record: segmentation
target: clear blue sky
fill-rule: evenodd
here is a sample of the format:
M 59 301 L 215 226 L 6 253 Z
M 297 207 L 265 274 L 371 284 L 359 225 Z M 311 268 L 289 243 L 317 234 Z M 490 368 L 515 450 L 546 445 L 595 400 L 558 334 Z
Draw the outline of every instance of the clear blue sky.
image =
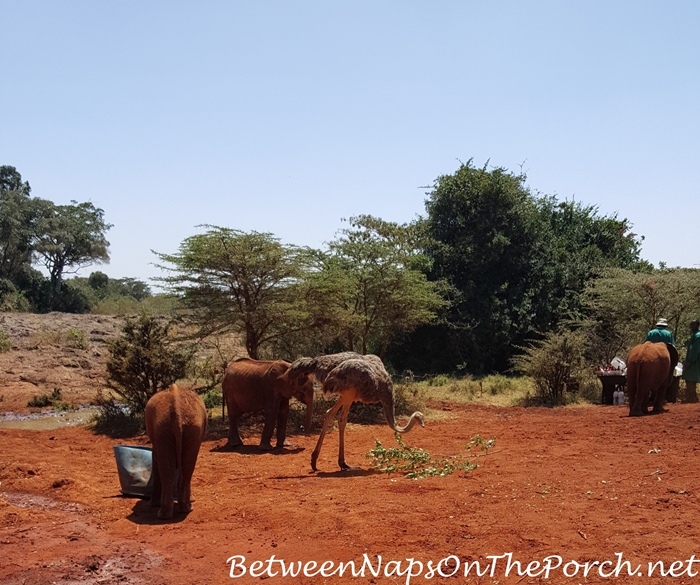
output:
M 0 98 L 0 164 L 14 165 L 31 184 L 33 195 L 62 203 L 88 200 L 105 210 L 112 261 L 101 269 L 113 277 L 158 275 L 150 249 L 171 253 L 203 223 L 272 233 L 287 243 L 320 247 L 342 227 L 341 218 L 364 213 L 403 223 L 424 212 L 425 186 L 468 159 L 517 171 L 523 162 L 531 190 L 597 205 L 602 213 L 627 217 L 644 237 L 643 258 L 676 266 L 700 266 L 700 1 L 406 1 L 122 2 L 0 0 L 2 72 Z

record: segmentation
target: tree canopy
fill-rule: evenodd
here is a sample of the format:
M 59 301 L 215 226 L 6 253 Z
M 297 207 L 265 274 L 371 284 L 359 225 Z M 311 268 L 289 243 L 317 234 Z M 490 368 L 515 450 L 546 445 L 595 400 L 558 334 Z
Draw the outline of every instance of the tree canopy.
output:
M 109 244 L 104 233 L 113 226 L 104 222 L 104 211 L 89 202 L 79 203 L 73 200 L 70 205 L 56 205 L 45 200 L 35 227 L 35 252 L 49 272 L 53 292 L 56 297 L 60 293 L 64 273 L 69 269 L 75 270 L 97 263 L 109 262 Z
M 318 288 L 326 291 L 325 296 L 337 338 L 343 349 L 363 353 L 371 352 L 383 355 L 390 342 L 397 337 L 412 331 L 418 326 L 436 319 L 438 311 L 448 304 L 443 296 L 445 282 L 429 282 L 421 268 L 425 268 L 428 259 L 419 251 L 420 231 L 417 225 L 401 225 L 365 215 L 348 219 L 349 227 L 340 231 L 338 237 L 329 244 L 329 250 L 323 261 L 322 269 L 315 279 Z
M 215 226 L 204 226 L 208 231 L 184 239 L 176 254 L 156 253 L 164 269 L 171 274 L 161 280 L 169 291 L 182 297 L 183 303 L 201 336 L 230 331 L 241 334 L 250 358 L 259 359 L 261 347 L 302 326 L 308 317 L 300 308 L 300 284 L 305 274 L 305 266 L 309 260 L 309 252 L 302 248 L 284 245 L 269 233 L 247 232 Z
M 582 295 L 588 283 L 609 266 L 631 267 L 639 265 L 639 239 L 630 232 L 627 220 L 599 216 L 596 208 L 534 195 L 527 189 L 525 175 L 511 173 L 502 168 L 475 168 L 470 161 L 461 165 L 454 174 L 439 177 L 428 195 L 424 222 L 428 240 L 426 251 L 433 263 L 429 273 L 430 279 L 447 279 L 456 291 L 456 296 L 441 325 L 420 328 L 406 346 L 393 348 L 392 353 L 402 366 L 412 363 L 417 370 L 452 371 L 463 368 L 473 373 L 506 372 L 516 348 L 554 329 L 564 320 L 579 317 L 583 308 Z

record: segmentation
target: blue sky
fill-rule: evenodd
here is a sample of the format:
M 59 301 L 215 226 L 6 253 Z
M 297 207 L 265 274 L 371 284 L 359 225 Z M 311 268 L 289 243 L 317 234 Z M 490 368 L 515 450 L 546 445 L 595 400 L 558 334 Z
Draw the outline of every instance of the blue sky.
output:
M 462 159 L 527 172 L 530 189 L 599 206 L 600 212 L 627 217 L 644 237 L 642 257 L 674 266 L 700 266 L 700 184 L 700 2 L 596 1 L 286 2 L 0 1 L 2 76 L 0 96 L 0 164 L 14 165 L 31 185 L 33 195 L 62 203 L 88 200 L 105 210 L 112 261 L 101 269 L 113 277 L 158 276 L 151 250 L 170 253 L 202 223 L 272 233 L 287 243 L 320 247 L 342 227 L 341 218 L 365 213 L 403 223 L 423 213 L 426 188 L 440 175 L 454 172 Z

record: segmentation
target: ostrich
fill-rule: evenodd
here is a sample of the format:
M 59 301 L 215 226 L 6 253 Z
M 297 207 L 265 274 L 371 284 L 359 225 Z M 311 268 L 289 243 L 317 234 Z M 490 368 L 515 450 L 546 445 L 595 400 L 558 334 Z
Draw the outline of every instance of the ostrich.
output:
M 380 358 L 374 355 L 360 355 L 351 351 L 314 358 L 301 358 L 293 363 L 290 369 L 290 375 L 303 375 L 312 373 L 321 384 L 324 393 L 335 393 L 339 395 L 337 402 L 327 411 L 322 429 L 311 459 L 312 470 L 317 471 L 316 464 L 326 432 L 336 414 L 340 411 L 339 426 L 339 449 L 338 464 L 342 470 L 352 469 L 345 461 L 344 452 L 344 434 L 350 407 L 353 402 L 372 403 L 381 402 L 388 425 L 394 430 L 401 433 L 407 432 L 417 423 L 424 427 L 424 414 L 414 411 L 405 427 L 400 427 L 395 424 L 394 411 L 393 383 Z

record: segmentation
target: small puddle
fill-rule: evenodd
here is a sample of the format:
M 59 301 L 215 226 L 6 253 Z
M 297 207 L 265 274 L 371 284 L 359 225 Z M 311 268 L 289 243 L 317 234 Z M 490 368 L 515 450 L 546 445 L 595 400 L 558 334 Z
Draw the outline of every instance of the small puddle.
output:
M 0 497 L 13 506 L 21 508 L 29 508 L 50 509 L 65 512 L 79 513 L 87 510 L 86 506 L 75 502 L 61 501 L 34 493 L 21 491 L 13 491 L 11 492 L 0 492 Z
M 25 414 L 19 414 L 10 412 L 0 413 L 0 428 L 12 429 L 35 430 L 52 430 L 68 426 L 77 426 L 89 423 L 98 411 L 98 409 L 93 407 L 87 407 L 74 411 L 61 412 L 55 411 L 47 411 L 39 413 Z

